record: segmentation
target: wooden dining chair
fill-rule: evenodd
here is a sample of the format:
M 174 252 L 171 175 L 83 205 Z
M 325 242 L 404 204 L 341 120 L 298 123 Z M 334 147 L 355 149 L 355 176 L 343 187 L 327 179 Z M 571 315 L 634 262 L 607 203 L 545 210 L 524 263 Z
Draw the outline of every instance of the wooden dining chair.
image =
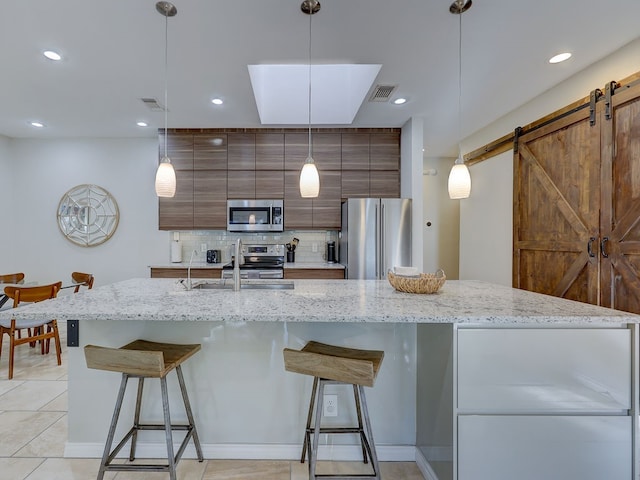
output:
M 5 332 L 9 337 L 9 379 L 13 378 L 15 347 L 22 344 L 37 342 L 41 342 L 41 353 L 45 354 L 45 344 L 53 338 L 56 343 L 57 364 L 61 366 L 61 347 L 57 323 L 56 319 L 22 320 L 13 319 L 7 320 L 0 320 L 0 357 L 2 353 L 2 343 Z M 39 286 L 21 287 L 11 286 L 5 287 L 4 291 L 7 296 L 13 299 L 13 307 L 18 307 L 20 303 L 41 301 L 55 298 L 62 285 L 62 281 L 51 284 Z M 22 329 L 28 329 L 29 335 L 21 338 L 17 333 Z
M 74 284 L 76 284 L 74 291 L 74 293 L 78 293 L 81 286 L 84 286 L 91 290 L 93 285 L 94 280 L 94 276 L 92 274 L 79 272 L 72 272 L 71 276 Z
M 6 274 L 0 275 L 0 284 L 5 283 L 15 284 L 19 284 L 24 282 L 25 274 L 23 273 L 14 273 L 10 274 Z

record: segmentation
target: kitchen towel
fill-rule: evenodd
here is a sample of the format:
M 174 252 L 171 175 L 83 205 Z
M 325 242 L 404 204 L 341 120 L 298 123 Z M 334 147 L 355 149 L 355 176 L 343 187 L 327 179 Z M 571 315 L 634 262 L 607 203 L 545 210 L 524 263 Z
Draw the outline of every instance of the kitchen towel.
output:
M 171 249 L 170 254 L 171 262 L 174 263 L 178 263 L 182 262 L 182 242 L 178 240 L 176 240 L 171 242 Z
M 418 269 L 414 267 L 396 266 L 394 268 L 394 274 L 404 276 L 415 277 L 419 277 L 420 273 Z

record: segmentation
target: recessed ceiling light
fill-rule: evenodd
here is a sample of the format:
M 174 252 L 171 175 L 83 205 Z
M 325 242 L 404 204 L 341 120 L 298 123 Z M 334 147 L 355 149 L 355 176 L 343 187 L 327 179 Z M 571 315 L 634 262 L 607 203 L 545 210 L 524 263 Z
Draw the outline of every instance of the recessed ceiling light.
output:
M 143 121 L 138 121 L 136 124 L 137 126 L 142 127 L 147 127 L 148 125 L 149 124 Z
M 572 54 L 568 52 L 563 52 L 565 53 L 561 53 L 554 56 L 549 59 L 549 63 L 553 64 L 562 62 L 568 60 L 572 55 Z
M 30 125 L 37 128 L 43 128 L 45 125 L 43 123 L 36 121 L 33 121 L 29 122 Z
M 212 103 L 216 105 L 221 105 L 223 104 L 223 100 L 219 98 L 215 98 L 211 100 Z
M 42 53 L 47 58 L 51 60 L 58 61 L 62 58 L 60 54 L 54 51 L 49 50 Z
M 397 105 L 401 105 L 407 102 L 407 99 L 405 98 L 398 98 L 394 100 L 393 103 Z

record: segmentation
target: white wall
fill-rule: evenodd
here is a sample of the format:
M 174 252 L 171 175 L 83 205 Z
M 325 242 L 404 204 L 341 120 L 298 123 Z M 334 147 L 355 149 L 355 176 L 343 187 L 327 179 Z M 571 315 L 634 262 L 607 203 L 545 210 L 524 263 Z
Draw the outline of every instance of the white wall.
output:
M 13 215 L 12 200 L 13 196 L 12 165 L 11 157 L 9 149 L 10 143 L 10 139 L 0 135 L 0 203 L 3 207 L 2 219 L 0 221 L 0 274 L 14 273 L 18 267 L 14 262 L 12 252 L 11 254 L 13 227 Z
M 461 201 L 460 254 L 460 278 L 485 280 L 511 286 L 512 216 L 512 194 L 509 194 L 513 184 L 512 163 L 512 154 L 507 152 L 471 167 L 472 191 L 470 199 Z M 640 70 L 640 39 L 638 39 L 532 100 L 464 141 L 464 151 L 468 152 L 512 132 L 516 127 L 528 124 L 585 96 L 597 87 L 603 89 L 606 83 L 613 80 L 621 80 Z
M 438 269 L 443 269 L 448 279 L 457 279 L 459 275 L 459 238 L 460 200 L 451 200 L 448 196 L 448 176 L 455 159 L 449 158 L 424 158 L 423 188 L 423 216 L 421 227 L 423 235 L 424 272 L 434 272 Z
M 165 262 L 168 257 L 168 232 L 158 232 L 158 204 L 154 189 L 154 180 L 157 161 L 157 138 L 145 139 L 85 139 L 29 140 L 13 139 L 10 143 L 10 161 L 13 168 L 12 179 L 15 196 L 9 203 L 17 213 L 14 219 L 11 235 L 12 253 L 10 265 L 26 273 L 27 279 L 42 282 L 61 280 L 68 281 L 73 270 L 92 272 L 96 277 L 96 286 L 133 277 L 148 277 L 147 266 L 152 263 Z M 113 237 L 102 245 L 86 248 L 70 243 L 58 229 L 56 216 L 57 206 L 63 194 L 72 187 L 85 183 L 98 185 L 109 191 L 116 199 L 120 212 L 120 223 Z
M 423 232 L 421 228 L 423 213 L 423 206 L 422 202 L 423 194 L 422 174 L 423 164 L 422 156 L 423 146 L 423 120 L 419 118 L 411 118 L 402 126 L 401 141 L 401 198 L 413 198 L 412 207 L 412 265 L 424 272 L 423 257 Z

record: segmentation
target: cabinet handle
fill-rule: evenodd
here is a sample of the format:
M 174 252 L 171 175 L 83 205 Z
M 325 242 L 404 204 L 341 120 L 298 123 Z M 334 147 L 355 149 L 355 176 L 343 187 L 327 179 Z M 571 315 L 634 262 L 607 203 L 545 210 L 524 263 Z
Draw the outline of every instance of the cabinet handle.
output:
M 600 245 L 601 251 L 601 253 L 604 258 L 608 258 L 609 256 L 606 250 L 606 244 L 609 240 L 609 237 L 603 237 L 603 238 Z
M 596 237 L 590 237 L 590 238 L 587 245 L 587 250 L 589 257 L 593 258 L 596 255 L 593 253 L 592 246 L 593 243 L 596 239 Z

